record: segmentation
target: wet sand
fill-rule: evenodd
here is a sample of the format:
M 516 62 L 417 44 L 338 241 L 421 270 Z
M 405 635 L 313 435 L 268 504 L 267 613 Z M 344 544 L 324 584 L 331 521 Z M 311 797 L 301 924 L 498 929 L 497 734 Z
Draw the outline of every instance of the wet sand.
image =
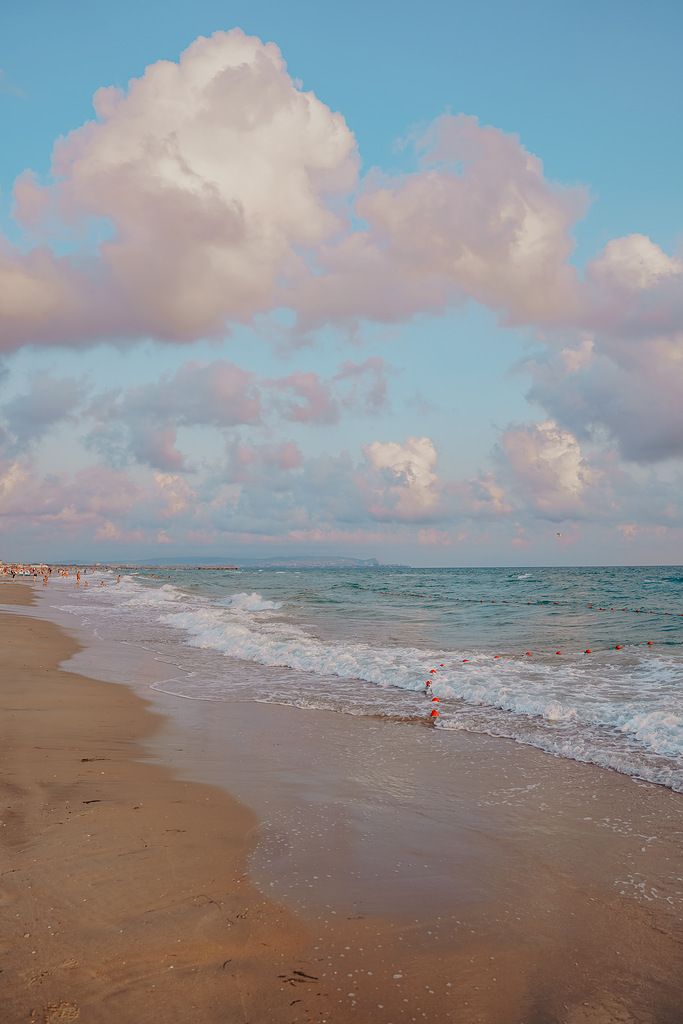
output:
M 5 1024 L 28 1021 L 136 1022 L 150 1020 L 263 1024 L 308 1021 L 396 1024 L 400 1021 L 602 1024 L 673 1024 L 683 1018 L 681 844 L 683 798 L 663 789 L 488 737 L 444 735 L 399 724 L 250 703 L 212 705 L 134 689 L 84 677 L 83 664 L 97 665 L 97 647 L 81 652 L 72 636 L 44 619 L 13 613 L 1 616 L 0 736 L 2 772 L 0 908 L 0 1020 Z M 26 604 L 34 598 L 30 584 L 1 584 L 0 604 Z M 152 671 L 140 653 L 127 651 L 126 676 Z

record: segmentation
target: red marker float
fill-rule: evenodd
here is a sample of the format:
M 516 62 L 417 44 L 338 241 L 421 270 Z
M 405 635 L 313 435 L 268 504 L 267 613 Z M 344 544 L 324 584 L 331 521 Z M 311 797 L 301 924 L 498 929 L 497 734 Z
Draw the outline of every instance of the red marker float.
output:
M 591 650 L 592 649 L 586 649 L 585 653 L 588 654 L 592 653 Z
M 557 652 L 556 650 L 556 655 L 561 655 L 562 652 L 559 649 Z
M 616 650 L 622 649 L 622 645 L 617 644 L 615 648 Z
M 435 709 L 431 711 L 430 718 L 434 719 L 439 717 L 439 712 Z

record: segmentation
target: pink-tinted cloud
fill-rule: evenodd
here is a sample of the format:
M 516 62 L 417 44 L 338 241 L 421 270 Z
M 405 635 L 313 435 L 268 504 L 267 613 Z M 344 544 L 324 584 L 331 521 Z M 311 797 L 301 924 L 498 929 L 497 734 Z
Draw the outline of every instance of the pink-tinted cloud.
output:
M 470 296 L 501 312 L 510 323 L 574 319 L 583 302 L 576 272 L 567 262 L 573 246 L 570 229 L 587 204 L 584 190 L 556 189 L 544 178 L 540 161 L 525 150 L 515 137 L 479 124 L 474 117 L 446 115 L 438 119 L 416 146 L 423 154 L 421 170 L 396 181 L 369 178 L 355 208 L 368 226 L 320 249 L 320 266 L 324 272 L 302 281 L 297 306 L 304 327 L 315 326 L 331 318 L 343 321 L 365 318 L 387 322 L 402 320 L 422 311 L 436 311 Z
M 313 246 L 339 229 L 340 222 L 325 200 L 330 194 L 346 194 L 356 179 L 355 143 L 344 121 L 310 93 L 303 93 L 288 75 L 278 48 L 235 30 L 197 39 L 176 62 L 162 61 L 148 67 L 141 78 L 131 81 L 126 93 L 116 88 L 99 89 L 94 99 L 97 118 L 58 142 L 53 157 L 54 185 L 42 187 L 31 175 L 22 175 L 15 188 L 16 216 L 34 236 L 52 237 L 56 224 L 62 235 L 85 238 L 89 222 L 100 222 L 109 234 L 83 272 L 69 256 L 58 258 L 43 244 L 24 257 L 6 243 L 0 256 L 0 344 L 8 350 L 25 341 L 89 342 L 97 338 L 153 336 L 173 341 L 224 333 L 226 320 L 243 321 L 272 306 L 276 278 L 298 266 L 297 248 Z
M 590 439 L 598 443 L 616 443 L 623 458 L 645 464 L 683 455 L 683 280 L 683 260 L 668 255 L 647 237 L 638 234 L 611 240 L 597 257 L 588 263 L 585 271 L 587 304 L 581 321 L 574 331 L 545 331 L 543 337 L 547 352 L 527 365 L 533 380 L 529 398 L 543 406 L 554 419 L 582 440 Z
M 449 489 L 459 500 L 459 507 L 466 516 L 476 519 L 498 519 L 508 515 L 514 510 L 504 489 L 492 472 L 486 472 L 477 477 L 450 485 Z
M 267 444 L 263 445 L 248 444 L 241 441 L 236 441 L 229 448 L 230 479 L 234 481 L 244 481 L 254 479 L 255 470 L 268 472 L 277 471 L 285 472 L 299 468 L 302 464 L 303 458 L 297 444 L 292 441 L 283 442 L 276 445 Z
M 143 489 L 124 474 L 94 466 L 78 471 L 72 478 L 67 475 L 40 477 L 31 462 L 15 462 L 0 464 L 0 523 L 3 530 L 23 528 L 29 524 L 56 534 L 77 535 L 81 532 L 88 534 L 108 521 L 122 519 L 131 514 L 136 504 L 143 496 Z
M 373 517 L 379 520 L 398 520 L 417 521 L 438 517 L 441 510 L 441 483 L 436 473 L 437 454 L 432 441 L 426 437 L 408 437 L 404 443 L 375 441 L 363 446 L 363 453 L 367 461 L 369 471 L 365 477 L 369 495 L 369 510 Z
M 359 364 L 349 360 L 340 365 L 337 373 L 328 379 L 322 378 L 317 373 L 297 371 L 289 375 L 271 380 L 264 380 L 263 385 L 271 389 L 273 406 L 283 419 L 301 423 L 330 424 L 338 422 L 343 412 L 352 410 L 358 412 L 377 413 L 387 405 L 387 375 L 393 371 L 384 360 L 378 357 L 372 357 Z
M 513 472 L 517 489 L 538 512 L 551 518 L 562 519 L 575 514 L 584 507 L 586 494 L 601 483 L 601 474 L 583 457 L 575 436 L 550 421 L 509 428 L 501 437 L 501 446 Z
M 314 372 L 294 371 L 296 372 L 272 382 L 275 405 L 282 417 L 293 422 L 327 424 L 338 422 L 339 416 L 338 404 L 332 397 L 329 384 L 325 382 Z

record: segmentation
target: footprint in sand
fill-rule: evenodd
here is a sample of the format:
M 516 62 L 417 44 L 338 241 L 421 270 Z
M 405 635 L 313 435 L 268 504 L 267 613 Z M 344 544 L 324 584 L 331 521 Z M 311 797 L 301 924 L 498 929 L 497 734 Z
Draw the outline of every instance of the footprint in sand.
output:
M 45 1024 L 67 1024 L 78 1019 L 80 1012 L 77 1005 L 69 1003 L 63 1002 L 59 1004 L 50 1004 L 44 1008 L 44 1020 Z

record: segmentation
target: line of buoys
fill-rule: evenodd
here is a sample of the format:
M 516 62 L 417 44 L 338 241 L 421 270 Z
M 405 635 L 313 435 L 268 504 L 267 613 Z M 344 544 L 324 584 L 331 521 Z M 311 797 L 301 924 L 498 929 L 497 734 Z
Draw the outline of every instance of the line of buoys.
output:
M 425 684 L 425 695 L 429 696 L 433 694 L 432 685 L 432 680 L 428 679 Z M 439 712 L 433 708 L 430 714 L 430 718 L 434 720 L 439 717 Z M 431 699 L 432 704 L 440 703 L 440 697 L 433 695 Z M 615 650 L 622 650 L 624 645 L 616 643 Z M 584 653 L 588 655 L 593 653 L 591 648 L 586 648 Z M 468 664 L 471 659 L 463 658 L 461 664 Z M 437 673 L 437 669 L 430 669 L 430 676 Z M 527 651 L 524 657 L 531 657 L 533 652 Z M 562 655 L 562 651 L 558 649 L 555 653 L 558 657 Z M 498 660 L 501 655 L 493 655 L 493 660 Z M 653 641 L 647 641 L 647 646 L 653 646 Z M 440 663 L 440 667 L 445 667 L 444 663 Z
M 436 595 L 426 595 L 422 593 L 402 592 L 390 592 L 386 590 L 381 590 L 376 592 L 384 596 L 415 597 L 433 599 L 442 599 L 449 600 L 450 596 Z M 546 599 L 532 602 L 527 600 L 526 606 L 536 605 L 541 606 L 548 605 L 559 606 L 559 602 L 554 600 Z M 683 612 L 679 613 L 670 613 L 669 611 L 657 612 L 654 610 L 649 610 L 649 614 L 662 614 L 666 615 L 673 614 L 679 615 L 683 618 Z M 638 608 L 630 609 L 622 606 L 621 612 L 626 612 L 640 613 L 645 610 Z M 597 610 L 602 611 L 608 610 L 606 606 L 599 606 Z M 476 599 L 467 598 L 467 603 L 476 603 Z M 612 605 L 609 609 L 611 611 L 620 610 Z M 506 604 L 510 603 L 506 599 L 502 599 L 500 603 Z M 594 605 L 590 604 L 587 607 L 593 611 Z M 454 601 L 461 601 L 460 597 L 455 597 Z M 495 604 L 496 600 L 491 598 L 491 604 Z M 484 599 L 479 599 L 480 604 L 484 604 Z M 519 601 L 515 600 L 514 604 L 518 605 Z

